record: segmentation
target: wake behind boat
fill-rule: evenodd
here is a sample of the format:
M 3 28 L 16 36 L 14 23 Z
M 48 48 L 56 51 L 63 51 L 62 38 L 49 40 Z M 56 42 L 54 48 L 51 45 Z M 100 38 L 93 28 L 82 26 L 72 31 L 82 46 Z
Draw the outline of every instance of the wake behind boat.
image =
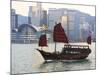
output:
M 53 33 L 53 40 L 55 43 L 55 51 L 52 53 L 44 51 L 42 48 L 43 46 L 47 46 L 47 41 L 46 34 L 41 35 L 39 41 L 39 45 L 41 48 L 41 49 L 37 49 L 41 54 L 45 60 L 78 60 L 87 58 L 88 56 L 91 52 L 91 50 L 88 45 L 69 45 L 68 39 L 66 35 L 62 26 L 61 27 L 61 23 L 59 23 L 55 25 Z M 56 48 L 56 44 L 57 42 L 61 43 L 65 43 L 64 47 L 63 47 L 61 52 L 58 52 Z M 91 44 L 91 37 L 90 35 L 87 39 L 87 43 L 90 44 Z

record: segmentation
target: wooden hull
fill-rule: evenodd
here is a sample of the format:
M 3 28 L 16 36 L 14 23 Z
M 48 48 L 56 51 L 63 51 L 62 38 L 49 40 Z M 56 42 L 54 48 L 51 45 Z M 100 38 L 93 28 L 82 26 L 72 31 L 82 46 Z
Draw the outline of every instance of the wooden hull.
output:
M 88 48 L 89 49 L 84 49 L 78 48 L 77 50 L 77 47 L 75 51 L 75 48 L 70 48 L 72 49 L 68 48 L 70 49 L 67 48 L 66 52 L 67 50 L 67 53 L 63 51 L 64 52 L 59 53 L 55 52 L 57 53 L 53 52 L 55 53 L 46 52 L 42 50 L 37 49 L 41 54 L 45 60 L 76 60 L 85 59 L 87 56 L 88 58 L 88 56 L 91 52 L 92 51 Z

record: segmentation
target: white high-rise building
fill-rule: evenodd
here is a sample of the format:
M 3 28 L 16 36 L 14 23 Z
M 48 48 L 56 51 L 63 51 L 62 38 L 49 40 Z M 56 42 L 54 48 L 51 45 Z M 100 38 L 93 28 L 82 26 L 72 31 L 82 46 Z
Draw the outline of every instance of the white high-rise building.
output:
M 29 9 L 29 15 L 28 13 L 29 17 L 29 20 L 32 20 L 28 22 L 32 24 L 32 25 L 39 26 L 41 23 L 41 18 L 42 10 L 41 3 L 37 3 L 37 5 L 35 6 L 30 6 Z
M 85 32 L 84 27 L 84 25 L 86 25 L 85 21 L 85 17 L 83 16 L 81 16 L 80 19 L 80 41 L 84 41 L 83 37 L 84 38 L 83 32 L 84 33 Z

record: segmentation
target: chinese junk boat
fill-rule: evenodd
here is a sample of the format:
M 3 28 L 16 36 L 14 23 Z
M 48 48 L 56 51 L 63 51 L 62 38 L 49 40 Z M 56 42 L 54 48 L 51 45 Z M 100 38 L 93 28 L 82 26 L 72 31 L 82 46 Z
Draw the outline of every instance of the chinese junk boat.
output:
M 89 45 L 69 45 L 68 43 L 68 39 L 61 24 L 62 23 L 59 23 L 55 25 L 53 33 L 53 40 L 55 43 L 55 51 L 51 53 L 52 52 L 47 52 L 42 49 L 43 45 L 44 46 L 47 46 L 47 43 L 46 34 L 41 35 L 39 41 L 39 45 L 41 48 L 41 49 L 37 49 L 41 54 L 45 60 L 76 60 L 85 59 L 87 56 L 88 58 L 88 56 L 91 52 L 91 48 L 90 50 Z M 56 50 L 56 44 L 57 42 L 64 43 L 65 43 L 64 47 L 63 47 L 61 52 L 58 53 Z M 91 37 L 90 35 L 87 39 L 87 43 L 90 44 L 91 44 Z

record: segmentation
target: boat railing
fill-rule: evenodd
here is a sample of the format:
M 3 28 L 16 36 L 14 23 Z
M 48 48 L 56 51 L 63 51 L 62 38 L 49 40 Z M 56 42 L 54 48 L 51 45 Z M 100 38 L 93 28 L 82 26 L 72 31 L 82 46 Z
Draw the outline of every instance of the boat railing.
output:
M 86 49 L 90 47 L 87 45 L 64 45 L 64 48 L 85 48 Z

